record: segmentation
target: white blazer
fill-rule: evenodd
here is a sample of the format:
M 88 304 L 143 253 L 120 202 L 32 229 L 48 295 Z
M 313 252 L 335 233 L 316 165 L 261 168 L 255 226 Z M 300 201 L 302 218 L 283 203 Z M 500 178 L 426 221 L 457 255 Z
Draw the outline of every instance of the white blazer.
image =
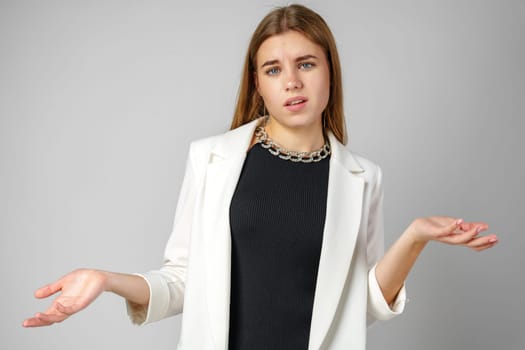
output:
M 166 246 L 164 265 L 158 270 L 142 274 L 150 287 L 150 302 L 146 308 L 128 302 L 128 312 L 133 322 L 144 324 L 183 312 L 180 338 L 177 350 L 224 350 L 228 349 L 231 255 L 231 243 L 229 219 L 229 207 L 257 121 L 256 120 L 224 134 L 196 141 L 191 144 L 182 187 L 176 210 L 173 231 Z M 403 312 L 406 296 L 404 285 L 393 303 L 387 306 L 375 276 L 375 264 L 383 253 L 383 232 L 381 170 L 378 166 L 366 159 L 352 154 L 329 132 L 332 153 L 330 160 L 326 215 L 313 307 L 308 349 L 365 350 L 367 325 L 377 319 L 388 319 Z

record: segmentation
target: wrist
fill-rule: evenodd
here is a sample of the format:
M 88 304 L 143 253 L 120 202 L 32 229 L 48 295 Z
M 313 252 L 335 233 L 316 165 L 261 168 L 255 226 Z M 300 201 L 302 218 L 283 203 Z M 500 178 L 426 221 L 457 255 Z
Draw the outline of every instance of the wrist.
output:
M 96 270 L 96 272 L 98 276 L 102 283 L 102 287 L 104 292 L 112 292 L 113 290 L 113 286 L 114 282 L 113 281 L 114 277 L 112 273 L 107 271 L 100 270 Z
M 402 235 L 402 236 L 407 243 L 412 247 L 417 248 L 424 248 L 429 241 L 429 240 L 422 235 L 416 230 L 415 226 L 415 221 L 410 225 L 408 227 Z

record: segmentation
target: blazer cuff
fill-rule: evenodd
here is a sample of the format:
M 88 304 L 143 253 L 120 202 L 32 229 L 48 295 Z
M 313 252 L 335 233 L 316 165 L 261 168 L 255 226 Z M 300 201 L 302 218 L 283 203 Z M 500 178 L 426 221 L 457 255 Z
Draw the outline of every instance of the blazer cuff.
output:
M 389 305 L 386 301 L 380 288 L 375 273 L 376 265 L 374 265 L 368 275 L 368 313 L 374 318 L 378 320 L 387 320 L 402 313 L 404 310 L 407 300 L 405 284 L 403 284 L 394 301 Z
M 162 276 L 153 271 L 143 274 L 135 273 L 135 275 L 142 277 L 146 282 L 148 284 L 150 296 L 148 305 L 142 305 L 134 303 L 126 299 L 127 312 L 133 324 L 142 325 L 162 319 L 166 313 L 169 303 L 169 290 Z

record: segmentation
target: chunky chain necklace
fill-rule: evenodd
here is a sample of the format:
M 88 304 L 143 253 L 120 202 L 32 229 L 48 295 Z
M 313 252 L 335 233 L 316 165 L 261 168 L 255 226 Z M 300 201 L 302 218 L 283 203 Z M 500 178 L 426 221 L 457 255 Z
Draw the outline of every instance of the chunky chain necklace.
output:
M 330 146 L 326 140 L 325 143 L 319 150 L 308 152 L 301 152 L 291 151 L 284 148 L 269 138 L 264 127 L 266 123 L 262 123 L 264 124 L 259 126 L 255 129 L 256 142 L 261 144 L 262 147 L 267 149 L 271 154 L 285 160 L 289 160 L 293 162 L 305 162 L 303 163 L 318 162 L 326 157 L 331 154 Z

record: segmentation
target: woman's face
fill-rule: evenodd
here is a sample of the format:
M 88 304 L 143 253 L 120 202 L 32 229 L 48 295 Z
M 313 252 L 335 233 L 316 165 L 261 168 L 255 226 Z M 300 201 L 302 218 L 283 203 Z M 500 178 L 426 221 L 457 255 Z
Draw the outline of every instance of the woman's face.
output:
M 272 122 L 277 122 L 281 127 L 290 128 L 322 128 L 321 116 L 328 103 L 330 91 L 330 73 L 328 61 L 322 47 L 309 40 L 302 34 L 296 31 L 291 30 L 284 33 L 270 37 L 261 44 L 256 56 L 256 68 L 255 79 L 257 90 L 262 97 Z

